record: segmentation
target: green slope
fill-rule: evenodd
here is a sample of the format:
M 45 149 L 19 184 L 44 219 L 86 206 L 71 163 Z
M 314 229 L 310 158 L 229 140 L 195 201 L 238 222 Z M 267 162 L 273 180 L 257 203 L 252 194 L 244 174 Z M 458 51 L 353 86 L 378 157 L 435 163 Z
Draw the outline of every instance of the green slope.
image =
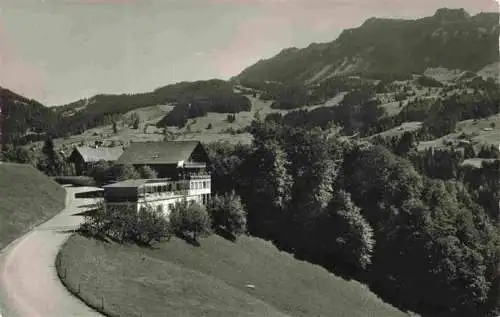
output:
M 65 245 L 60 254 L 59 270 L 66 285 L 86 302 L 100 309 L 103 302 L 104 311 L 112 316 L 161 316 L 292 316 L 296 317 L 323 316 L 385 316 L 406 316 L 402 312 L 381 301 L 364 286 L 356 282 L 348 282 L 317 266 L 297 260 L 288 254 L 279 251 L 272 244 L 256 238 L 244 237 L 233 243 L 216 236 L 203 239 L 199 248 L 176 239 L 160 244 L 156 249 L 145 249 L 134 246 L 122 246 L 86 238 L 75 234 Z
M 0 163 L 0 249 L 2 248 L 34 226 L 43 222 L 58 213 L 64 208 L 66 195 L 64 188 L 31 166 L 27 165 L 4 163 Z

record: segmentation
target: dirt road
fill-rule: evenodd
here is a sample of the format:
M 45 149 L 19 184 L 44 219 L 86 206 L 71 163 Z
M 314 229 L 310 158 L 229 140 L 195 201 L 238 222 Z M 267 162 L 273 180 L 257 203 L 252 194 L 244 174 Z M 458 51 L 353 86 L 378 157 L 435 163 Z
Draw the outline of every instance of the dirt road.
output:
M 89 209 L 89 205 L 96 201 L 91 198 L 75 198 L 75 193 L 85 192 L 94 189 L 89 187 L 83 188 L 77 188 L 67 187 L 66 207 L 62 212 L 43 224 L 37 227 L 4 249 L 0 255 L 0 317 L 66 317 L 75 316 L 102 317 L 102 315 L 94 311 L 68 292 L 58 278 L 55 267 L 55 258 L 61 246 L 83 219 L 79 214 Z

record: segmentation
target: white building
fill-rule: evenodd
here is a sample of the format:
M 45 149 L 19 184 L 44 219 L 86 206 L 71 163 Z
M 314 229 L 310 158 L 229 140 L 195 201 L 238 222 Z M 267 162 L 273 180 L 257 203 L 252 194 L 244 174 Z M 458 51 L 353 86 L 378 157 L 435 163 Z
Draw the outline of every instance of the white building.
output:
M 143 207 L 150 206 L 165 213 L 165 217 L 169 215 L 175 203 L 185 199 L 189 202 L 196 202 L 203 205 L 207 203 L 211 193 L 211 179 L 209 174 L 194 174 L 182 179 L 175 180 L 169 179 L 144 179 L 128 180 L 104 186 L 104 201 L 107 206 L 116 205 L 134 204 L 138 211 Z
M 123 205 L 129 203 L 136 205 L 137 210 L 146 205 L 162 210 L 167 216 L 175 204 L 184 199 L 206 205 L 211 193 L 211 178 L 207 170 L 208 156 L 202 144 L 198 141 L 165 141 L 163 142 L 142 142 L 132 143 L 117 160 L 117 164 L 127 164 L 137 167 L 148 166 L 157 172 L 159 179 L 144 179 L 128 180 L 104 186 L 104 201 L 106 205 Z

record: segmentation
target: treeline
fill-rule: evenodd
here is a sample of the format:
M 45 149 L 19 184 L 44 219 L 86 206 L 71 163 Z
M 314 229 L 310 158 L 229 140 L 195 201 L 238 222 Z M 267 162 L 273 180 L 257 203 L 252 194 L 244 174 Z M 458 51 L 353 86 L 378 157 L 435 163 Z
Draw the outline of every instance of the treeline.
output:
M 374 132 L 378 133 L 392 128 L 399 125 L 404 122 L 417 121 L 423 122 L 423 128 L 429 139 L 439 138 L 447 134 L 455 132 L 456 124 L 464 120 L 484 118 L 499 113 L 500 94 L 497 85 L 497 89 L 487 89 L 473 93 L 464 92 L 446 97 L 441 97 L 435 100 L 417 98 L 407 104 L 399 114 L 393 117 L 388 117 L 380 118 L 379 122 L 375 125 L 376 128 Z
M 223 113 L 236 113 L 251 110 L 251 102 L 247 97 L 231 93 L 220 93 L 209 96 L 194 98 L 188 103 L 184 102 L 178 105 L 157 123 L 157 127 L 174 126 L 181 128 L 185 126 L 189 118 L 204 117 L 208 112 Z
M 391 138 L 385 138 L 377 137 L 372 139 L 373 143 L 386 147 L 393 153 L 409 160 L 418 172 L 432 179 L 437 179 L 445 181 L 459 181 L 465 185 L 470 191 L 472 199 L 483 208 L 489 217 L 495 222 L 500 220 L 500 213 L 498 201 L 500 201 L 500 184 L 498 181 L 500 178 L 500 152 L 497 147 L 484 145 L 477 149 L 470 143 L 466 143 L 458 147 L 454 146 L 439 149 L 431 148 L 421 151 L 417 151 L 419 136 L 423 133 L 420 131 L 407 132 L 400 136 L 395 136 Z M 480 168 L 463 165 L 464 160 L 473 158 L 482 159 L 491 159 L 498 160 L 489 163 L 485 160 Z
M 269 114 L 265 120 L 277 122 L 293 127 L 298 127 L 300 126 L 310 128 L 318 127 L 324 129 L 334 123 L 342 127 L 345 134 L 349 135 L 358 132 L 365 134 L 369 134 L 377 129 L 373 125 L 376 125 L 381 117 L 385 115 L 385 110 L 380 107 L 380 101 L 376 99 L 374 91 L 369 89 L 357 89 L 346 94 L 338 106 L 332 107 L 320 107 L 310 110 L 296 110 L 283 115 L 276 113 Z
M 395 154 L 382 145 L 366 146 L 348 141 L 342 141 L 336 136 L 318 129 L 307 129 L 282 125 L 272 121 L 253 121 L 251 130 L 255 140 L 251 146 L 212 145 L 209 149 L 213 166 L 212 174 L 215 192 L 221 193 L 236 189 L 248 210 L 248 228 L 252 234 L 271 240 L 278 246 L 302 259 L 319 264 L 348 278 L 355 278 L 367 284 L 382 297 L 396 306 L 429 316 L 489 316 L 499 310 L 498 295 L 498 264 L 500 260 L 500 243 L 498 229 L 482 202 L 493 190 L 480 191 L 486 178 L 492 187 L 494 179 L 485 172 L 479 175 L 470 172 L 466 178 L 452 178 L 447 180 L 431 179 L 415 168 L 411 161 Z
M 380 107 L 380 102 L 376 97 L 376 93 L 386 91 L 389 83 L 380 81 L 378 85 L 365 85 L 346 94 L 340 104 L 335 107 L 319 107 L 309 111 L 305 109 L 296 110 L 283 115 L 276 113 L 268 115 L 267 120 L 278 122 L 294 127 L 300 126 L 325 128 L 332 122 L 344 128 L 344 133 L 349 135 L 358 132 L 363 136 L 367 136 L 389 130 L 405 122 L 418 121 L 423 122 L 423 133 L 420 140 L 431 140 L 455 132 L 456 123 L 464 120 L 484 118 L 499 113 L 500 95 L 498 85 L 492 85 L 490 81 L 485 81 L 485 85 L 481 86 L 481 89 L 471 93 L 465 92 L 448 96 L 441 96 L 435 100 L 424 98 L 416 98 L 405 105 L 400 113 L 394 116 L 387 116 L 384 109 Z
M 260 92 L 259 98 L 262 100 L 273 100 L 271 108 L 276 109 L 295 109 L 307 106 L 324 103 L 330 98 L 334 97 L 341 92 L 353 90 L 368 89 L 374 87 L 372 80 L 368 80 L 352 76 L 337 76 L 323 80 L 320 84 L 307 85 L 303 83 L 289 83 L 285 84 L 274 82 L 240 81 L 240 85 Z

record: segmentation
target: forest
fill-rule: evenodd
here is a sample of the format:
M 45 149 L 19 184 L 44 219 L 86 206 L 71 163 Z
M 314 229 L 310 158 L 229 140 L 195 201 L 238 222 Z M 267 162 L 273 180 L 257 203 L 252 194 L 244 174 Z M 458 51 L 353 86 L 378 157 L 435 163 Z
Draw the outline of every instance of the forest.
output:
M 255 120 L 250 128 L 255 139 L 251 146 L 216 143 L 209 146 L 211 156 L 214 191 L 220 195 L 236 189 L 248 211 L 248 226 L 250 234 L 271 240 L 282 249 L 294 254 L 297 258 L 319 264 L 327 269 L 348 279 L 360 280 L 393 305 L 428 316 L 492 316 L 500 310 L 498 264 L 500 260 L 500 245 L 498 209 L 500 160 L 477 169 L 463 167 L 453 161 L 453 153 L 417 153 L 413 142 L 406 151 L 396 154 L 393 149 L 382 144 L 365 145 L 352 140 L 342 140 L 330 129 L 292 127 L 271 121 Z M 451 173 L 435 174 L 444 169 Z

